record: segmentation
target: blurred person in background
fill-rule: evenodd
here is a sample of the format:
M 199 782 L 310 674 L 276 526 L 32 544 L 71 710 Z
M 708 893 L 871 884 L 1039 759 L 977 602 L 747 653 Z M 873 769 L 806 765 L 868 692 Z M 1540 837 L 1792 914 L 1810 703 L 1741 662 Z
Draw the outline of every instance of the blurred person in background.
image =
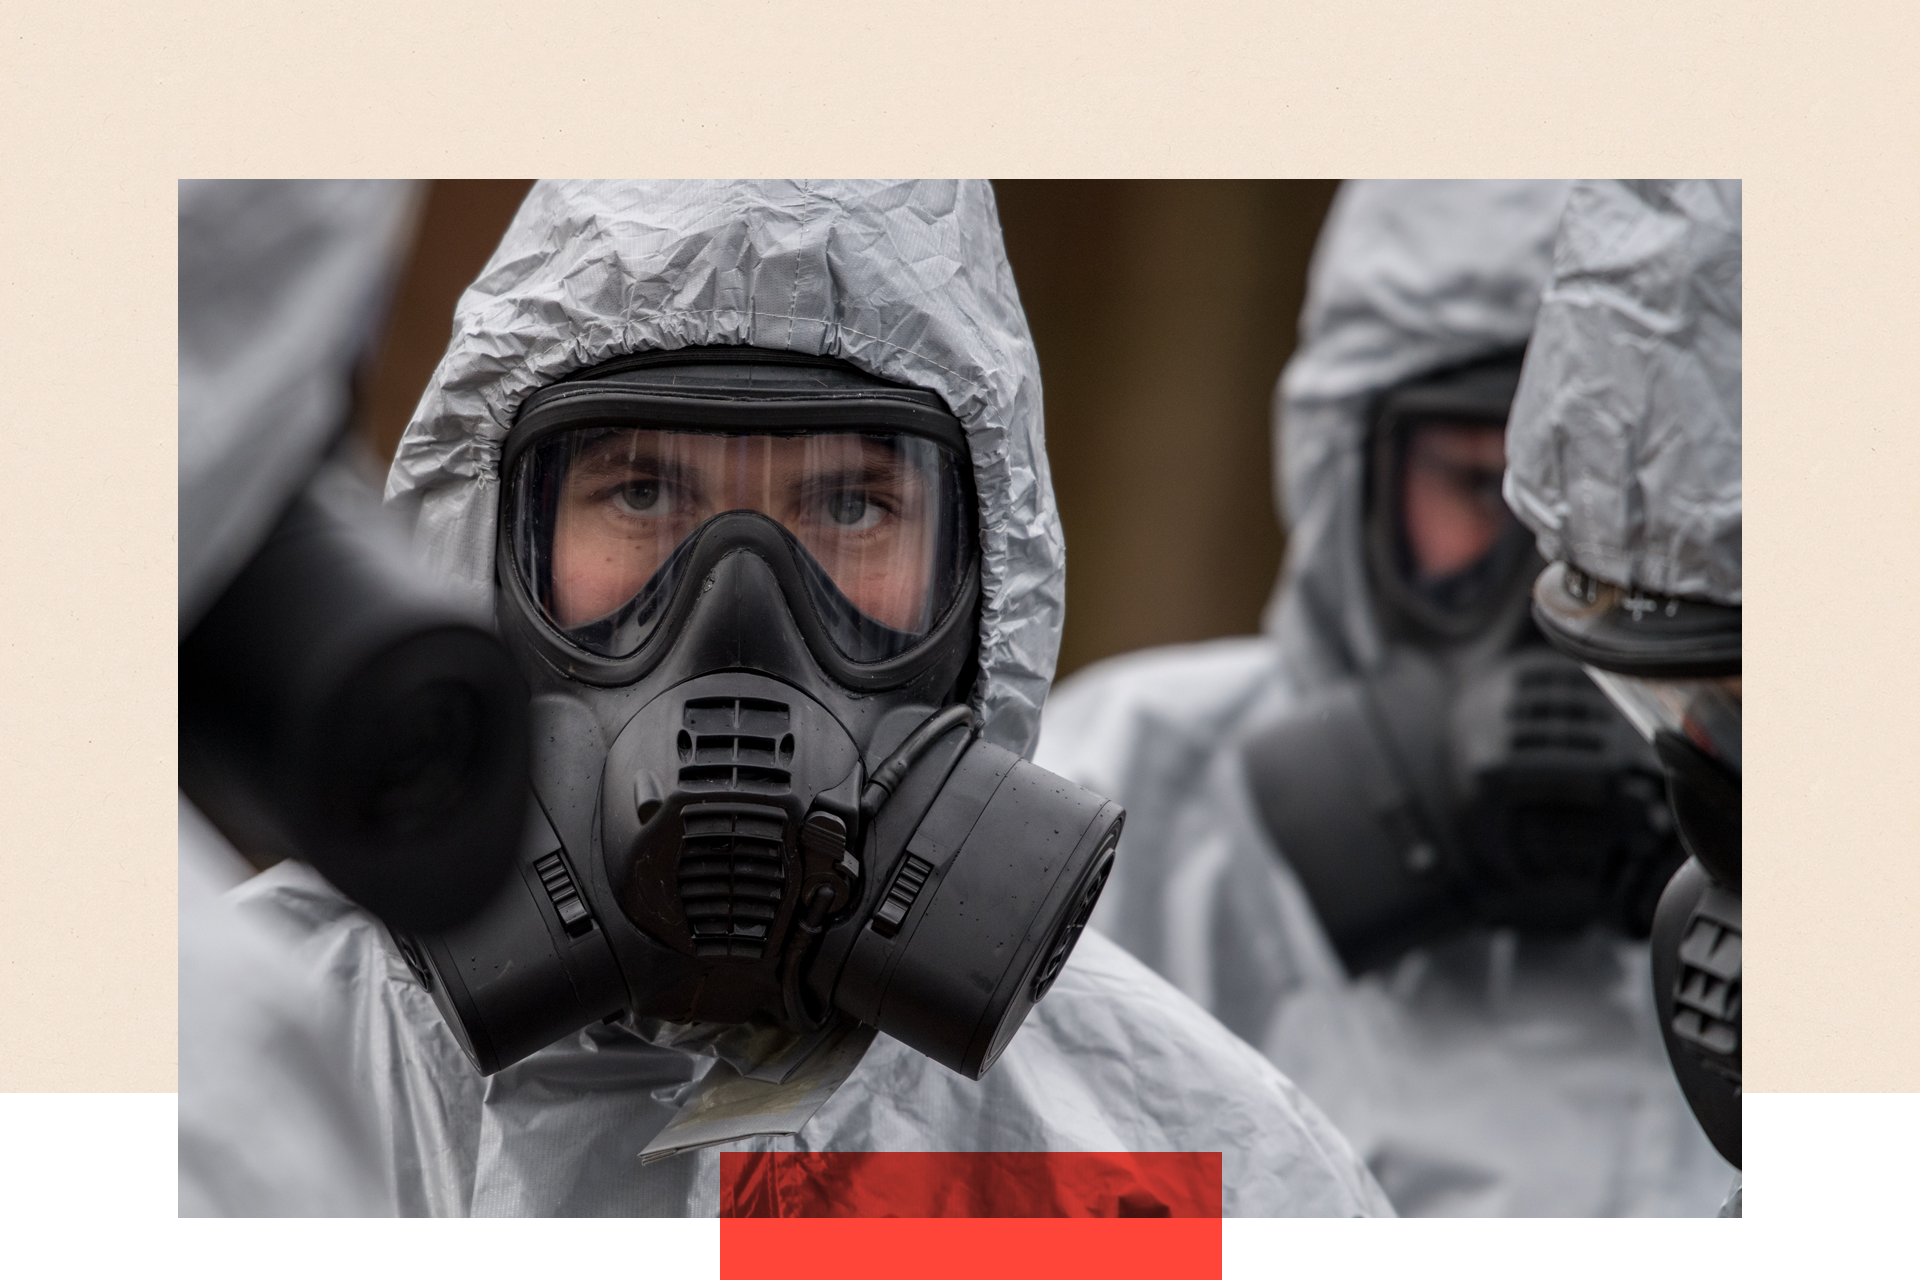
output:
M 369 1100 L 352 1075 L 346 1010 L 297 960 L 285 931 L 220 899 L 258 867 L 289 858 L 307 861 L 380 916 L 403 928 L 461 920 L 495 889 L 518 830 L 527 749 L 523 684 L 483 621 L 444 599 L 350 456 L 353 370 L 375 335 L 414 199 L 410 184 L 387 182 L 182 182 L 179 195 L 180 861 L 179 1122 L 180 1210 L 183 1215 L 354 1215 L 391 1212 L 391 1193 Z
M 350 376 L 404 225 L 409 192 L 401 183 L 191 183 L 180 188 L 180 632 L 184 640 L 264 540 L 284 507 L 323 463 L 348 412 Z M 372 1111 L 351 1085 L 345 1019 L 272 931 L 239 915 L 219 896 L 254 871 L 182 791 L 179 807 L 179 1205 L 182 1215 L 363 1215 L 390 1212 Z
M 1073 950 L 1107 863 L 1055 894 L 1007 895 L 997 876 L 1080 865 L 1081 849 L 1004 861 L 1005 841 L 967 861 L 973 821 L 1026 849 L 1060 823 L 1016 821 L 1070 801 L 1090 836 L 1117 830 L 1117 808 L 1027 764 L 1059 643 L 1064 560 L 1044 449 L 1037 363 L 985 183 L 537 183 L 455 316 L 454 337 L 399 447 L 388 488 L 432 562 L 490 607 L 535 691 L 535 794 L 518 879 L 468 927 L 388 931 L 309 868 L 286 862 L 245 885 L 240 897 L 301 936 L 303 954 L 352 1012 L 354 1076 L 374 1100 L 399 1211 L 412 1215 L 710 1214 L 754 1188 L 723 1182 L 717 1145 L 750 1151 L 1222 1152 L 1218 1206 L 1228 1214 L 1367 1215 L 1392 1211 L 1349 1145 L 1279 1071 L 1118 947 L 1090 934 Z M 1168 1211 L 1126 1158 L 1097 1157 L 1104 1211 L 1066 1185 L 938 1187 L 941 1203 L 977 1213 L 1014 1195 L 1026 1213 Z M 953 963 L 983 939 L 982 959 L 1031 954 L 1038 967 L 982 983 Z M 1026 1021 L 966 1003 L 1002 991 Z M 1041 897 L 1065 914 L 1020 936 Z
M 1278 481 L 1290 538 L 1265 637 L 1147 651 L 1099 663 L 1063 683 L 1047 706 L 1038 761 L 1125 804 L 1130 814 L 1114 878 L 1092 921 L 1282 1065 L 1352 1138 L 1403 1215 L 1711 1214 L 1724 1194 L 1727 1169 L 1701 1137 L 1666 1067 L 1649 988 L 1647 934 L 1661 888 L 1682 858 L 1655 755 L 1573 662 L 1548 647 L 1528 616 L 1528 589 L 1541 563 L 1501 497 L 1505 428 L 1568 184 L 1553 182 L 1347 183 L 1336 197 L 1314 254 L 1298 347 L 1276 395 Z
M 1550 562 L 1533 586 L 1533 614 L 1549 641 L 1585 668 L 1659 755 L 1687 861 L 1664 889 L 1652 930 L 1652 989 L 1671 1066 L 1704 1132 L 1731 1165 L 1741 1164 L 1741 417 L 1741 187 L 1738 180 L 1576 183 L 1556 241 L 1553 268 L 1513 412 L 1505 495 Z M 1740 1215 L 1737 1184 L 1722 1214 Z

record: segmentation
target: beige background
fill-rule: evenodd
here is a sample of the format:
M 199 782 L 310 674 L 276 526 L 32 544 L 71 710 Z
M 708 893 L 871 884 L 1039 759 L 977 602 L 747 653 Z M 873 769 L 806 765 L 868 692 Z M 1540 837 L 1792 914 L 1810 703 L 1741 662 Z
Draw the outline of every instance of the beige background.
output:
M 1004 0 L 945 8 L 865 1 L 819 6 L 628 4 L 574 30 L 536 6 L 463 0 L 373 19 L 376 6 L 316 6 L 267 22 L 256 5 L 9 7 L 0 54 L 0 268 L 5 304 L 6 455 L 0 470 L 0 560 L 8 679 L 0 741 L 0 1090 L 165 1090 L 173 1088 L 174 182 L 179 176 L 370 173 L 891 171 L 1181 177 L 1630 173 L 1731 175 L 1746 178 L 1752 592 L 1756 786 L 1749 799 L 1747 1084 L 1754 1090 L 1904 1090 L 1919 1087 L 1920 869 L 1920 669 L 1913 640 L 1920 433 L 1914 430 L 1920 131 L 1910 68 L 1920 29 L 1914 5 L 1879 4 L 1794 18 L 1783 7 L 1659 2 L 1464 6 Z M 1143 298 L 1142 324 L 1182 321 Z

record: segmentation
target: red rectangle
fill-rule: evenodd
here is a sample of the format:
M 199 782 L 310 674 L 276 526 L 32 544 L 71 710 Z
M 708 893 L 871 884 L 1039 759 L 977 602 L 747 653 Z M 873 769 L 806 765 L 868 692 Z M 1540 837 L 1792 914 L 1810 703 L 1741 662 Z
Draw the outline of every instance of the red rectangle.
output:
M 1103 1280 L 1221 1280 L 1222 1240 L 1220 1218 L 1100 1219 L 1084 1218 L 730 1218 L 721 1220 L 720 1280 L 1000 1280 L 1061 1280 L 1090 1275 Z
M 1126 1153 L 1006 1152 L 913 1153 L 755 1153 L 721 1153 L 720 1215 L 729 1218 L 828 1217 L 996 1218 L 1127 1217 L 1220 1218 L 1222 1210 L 1221 1158 L 1218 1152 Z

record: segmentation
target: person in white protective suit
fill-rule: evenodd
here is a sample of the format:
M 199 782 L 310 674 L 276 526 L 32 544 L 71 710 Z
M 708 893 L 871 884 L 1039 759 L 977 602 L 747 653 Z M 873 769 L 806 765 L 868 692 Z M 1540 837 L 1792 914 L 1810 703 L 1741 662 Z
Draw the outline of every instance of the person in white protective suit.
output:
M 408 204 L 407 184 L 371 182 L 267 183 L 185 182 L 180 189 L 180 635 L 187 640 L 254 556 L 285 508 L 321 467 L 346 418 L 349 374 L 387 275 Z M 182 1215 L 365 1215 L 391 1211 L 372 1110 L 354 1093 L 343 1018 L 282 936 L 222 904 L 219 895 L 253 872 L 183 791 L 179 808 L 179 1208 Z
M 1705 1134 L 1735 1167 L 1741 1163 L 1741 415 L 1741 184 L 1737 181 L 1577 182 L 1556 240 L 1553 270 L 1513 412 L 1505 495 L 1550 563 L 1533 585 L 1533 615 L 1550 642 L 1580 662 L 1660 756 L 1681 840 L 1690 857 L 1663 892 L 1652 928 L 1652 990 L 1672 1068 Z M 1738 1183 L 1721 1215 L 1740 1216 Z
M 1220 1151 L 1226 1214 L 1367 1216 L 1392 1209 L 1344 1139 L 1277 1069 L 1121 949 L 1081 929 L 1110 865 L 1118 808 L 1027 763 L 1059 642 L 1064 554 L 1044 455 L 1038 369 L 985 183 L 538 183 L 456 313 L 454 337 L 399 447 L 388 488 L 432 562 L 492 607 L 535 692 L 534 796 L 520 876 L 471 926 L 391 935 L 303 866 L 275 867 L 240 891 L 248 906 L 302 933 L 305 954 L 354 1010 L 356 1071 L 380 1109 L 399 1212 L 440 1215 L 713 1215 L 721 1202 L 719 1146 L 752 1151 Z
M 1659 763 L 1573 663 L 1547 647 L 1528 619 L 1527 588 L 1541 564 L 1499 497 L 1504 427 L 1567 187 L 1555 182 L 1346 183 L 1335 198 L 1312 262 L 1299 346 L 1276 393 L 1276 451 L 1289 550 L 1263 636 L 1147 651 L 1104 661 L 1062 683 L 1047 706 L 1037 763 L 1123 802 L 1129 813 L 1115 874 L 1091 921 L 1280 1064 L 1353 1140 L 1400 1213 L 1411 1215 L 1710 1215 L 1724 1193 L 1729 1170 L 1701 1138 L 1665 1066 L 1648 986 L 1646 933 L 1660 889 L 1681 856 L 1661 794 Z

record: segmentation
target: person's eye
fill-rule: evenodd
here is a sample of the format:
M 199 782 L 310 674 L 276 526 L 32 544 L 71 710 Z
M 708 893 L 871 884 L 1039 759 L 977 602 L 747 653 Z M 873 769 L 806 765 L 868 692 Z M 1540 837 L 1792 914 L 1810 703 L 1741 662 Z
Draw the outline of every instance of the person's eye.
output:
M 856 489 L 835 490 L 825 497 L 823 505 L 828 522 L 837 529 L 850 532 L 864 531 L 876 527 L 884 514 L 882 507 L 871 500 L 865 491 Z
M 663 516 L 672 512 L 673 502 L 666 486 L 657 478 L 630 480 L 617 487 L 612 496 L 613 503 L 622 513 L 643 516 Z

